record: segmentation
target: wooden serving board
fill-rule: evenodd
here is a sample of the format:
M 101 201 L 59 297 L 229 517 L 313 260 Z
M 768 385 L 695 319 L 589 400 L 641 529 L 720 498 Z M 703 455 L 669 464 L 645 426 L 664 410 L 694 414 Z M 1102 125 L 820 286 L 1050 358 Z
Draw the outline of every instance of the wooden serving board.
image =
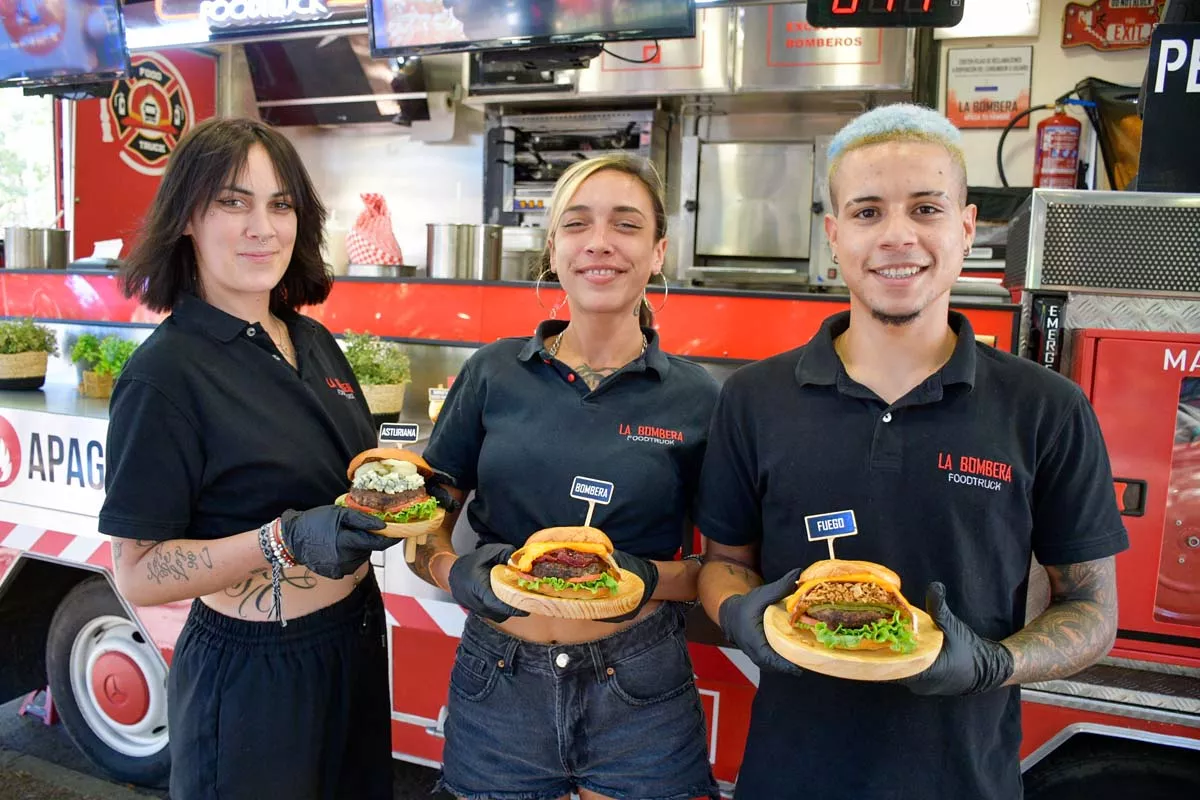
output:
M 904 654 L 887 649 L 877 650 L 836 650 L 821 644 L 789 624 L 789 616 L 782 602 L 767 608 L 763 619 L 766 638 L 774 650 L 789 661 L 805 669 L 834 677 L 864 681 L 886 681 L 909 677 L 922 672 L 932 664 L 943 646 L 943 635 L 926 612 L 913 608 L 917 619 L 917 647 L 912 653 Z
M 429 519 L 406 523 L 388 523 L 384 529 L 373 533 L 395 539 L 404 539 L 429 534 L 435 531 L 441 526 L 445 516 L 445 510 L 439 506 L 433 517 Z
M 491 569 L 490 580 L 492 589 L 503 602 L 532 614 L 567 619 L 603 619 L 625 614 L 636 608 L 642 597 L 645 588 L 642 579 L 635 574 L 622 570 L 617 594 L 593 599 L 560 598 L 537 594 L 523 589 L 519 586 L 517 574 L 505 565 L 496 565 Z

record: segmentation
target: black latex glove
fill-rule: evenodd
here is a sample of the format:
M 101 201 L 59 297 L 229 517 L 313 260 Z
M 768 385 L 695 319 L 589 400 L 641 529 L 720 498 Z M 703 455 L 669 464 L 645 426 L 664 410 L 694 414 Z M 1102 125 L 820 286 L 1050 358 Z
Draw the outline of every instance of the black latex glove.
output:
M 517 609 L 500 600 L 491 588 L 490 575 L 493 566 L 506 563 L 516 548 L 508 544 L 494 543 L 483 545 L 472 552 L 457 557 L 449 572 L 448 581 L 450 591 L 455 601 L 470 611 L 496 622 L 502 622 L 513 616 L 528 616 L 528 612 Z
M 616 623 L 634 619 L 643 607 L 652 597 L 658 583 L 659 575 L 657 566 L 652 562 L 616 549 L 612 554 L 619 567 L 638 576 L 643 582 L 645 587 L 644 592 L 637 606 L 628 613 L 618 616 L 604 619 L 599 621 Z
M 459 501 L 453 498 L 439 480 L 434 478 L 426 480 L 425 486 L 427 494 L 436 500 L 438 504 L 448 512 L 452 513 L 460 509 L 462 505 Z
M 794 592 L 797 587 L 797 581 L 802 570 L 798 567 L 776 581 L 759 587 L 743 595 L 731 596 L 722 603 L 719 610 L 719 624 L 726 638 L 745 653 L 761 669 L 766 669 L 796 676 L 803 674 L 803 670 L 780 656 L 770 645 L 765 636 L 763 617 L 766 609 Z
M 1014 667 L 1012 654 L 1004 645 L 978 636 L 951 611 L 946 602 L 946 588 L 941 582 L 931 582 L 926 591 L 926 610 L 943 633 L 944 639 L 942 648 L 937 658 L 929 668 L 915 676 L 898 681 L 918 695 L 965 695 L 985 692 L 1000 686 L 1011 677 Z
M 328 505 L 299 512 L 291 509 L 280 515 L 282 541 L 298 563 L 320 576 L 333 579 L 339 579 L 353 573 L 368 560 L 372 552 L 382 550 L 401 542 L 372 532 L 384 529 L 385 524 L 381 519 L 350 508 Z

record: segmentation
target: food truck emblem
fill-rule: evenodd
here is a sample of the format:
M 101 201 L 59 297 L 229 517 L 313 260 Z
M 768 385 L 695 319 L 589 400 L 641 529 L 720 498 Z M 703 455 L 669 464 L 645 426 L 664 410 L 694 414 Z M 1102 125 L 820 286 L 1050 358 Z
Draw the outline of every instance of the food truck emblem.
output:
M 6 417 L 0 416 L 0 487 L 4 487 L 13 483 L 19 475 L 21 464 L 21 453 L 18 433 Z
M 105 142 L 117 141 L 121 144 L 120 158 L 130 168 L 145 175 L 157 176 L 162 174 L 169 156 L 182 136 L 192 125 L 194 113 L 190 92 L 180 73 L 170 61 L 158 54 L 133 54 L 129 78 L 115 82 L 101 117 L 103 138 Z

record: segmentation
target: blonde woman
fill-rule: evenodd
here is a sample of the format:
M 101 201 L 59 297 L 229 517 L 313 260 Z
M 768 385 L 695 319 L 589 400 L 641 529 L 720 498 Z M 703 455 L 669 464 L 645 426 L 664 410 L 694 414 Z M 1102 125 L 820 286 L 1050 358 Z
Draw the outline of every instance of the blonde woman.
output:
M 577 791 L 582 800 L 625 799 L 685 800 L 718 796 L 708 763 L 705 724 L 684 635 L 684 602 L 696 600 L 698 562 L 675 559 L 686 531 L 717 385 L 702 367 L 661 352 L 644 289 L 664 265 L 666 220 L 661 182 L 650 164 L 642 159 L 607 156 L 580 162 L 561 176 L 552 199 L 548 243 L 549 264 L 565 291 L 571 321 L 548 319 L 527 339 L 505 339 L 482 348 L 466 362 L 451 391 L 424 456 L 435 469 L 451 477 L 459 493 L 476 492 L 466 514 L 480 541 L 477 550 L 456 556 L 449 542 L 454 519 L 419 550 L 414 567 L 424 579 L 448 591 L 470 611 L 452 673 L 442 785 L 467 800 L 559 800 Z M 588 507 L 568 494 L 578 474 L 614 483 L 612 502 L 596 509 L 592 522 L 612 538 L 618 562 L 647 583 L 642 605 L 626 616 L 605 621 L 578 621 L 528 615 L 501 602 L 490 589 L 488 574 L 539 528 L 582 524 Z M 640 425 L 672 431 L 669 437 L 635 435 Z

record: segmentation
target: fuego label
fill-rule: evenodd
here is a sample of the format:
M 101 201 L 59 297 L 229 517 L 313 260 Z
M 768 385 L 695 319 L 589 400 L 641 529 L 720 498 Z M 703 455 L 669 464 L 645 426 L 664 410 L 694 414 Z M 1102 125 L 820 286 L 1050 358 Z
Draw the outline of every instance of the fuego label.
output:
M 806 516 L 804 520 L 809 542 L 854 535 L 858 533 L 853 509 L 822 514 Z
M 570 495 L 574 499 L 607 505 L 611 501 L 614 488 L 614 483 L 584 477 L 576 476 L 573 480 Z

